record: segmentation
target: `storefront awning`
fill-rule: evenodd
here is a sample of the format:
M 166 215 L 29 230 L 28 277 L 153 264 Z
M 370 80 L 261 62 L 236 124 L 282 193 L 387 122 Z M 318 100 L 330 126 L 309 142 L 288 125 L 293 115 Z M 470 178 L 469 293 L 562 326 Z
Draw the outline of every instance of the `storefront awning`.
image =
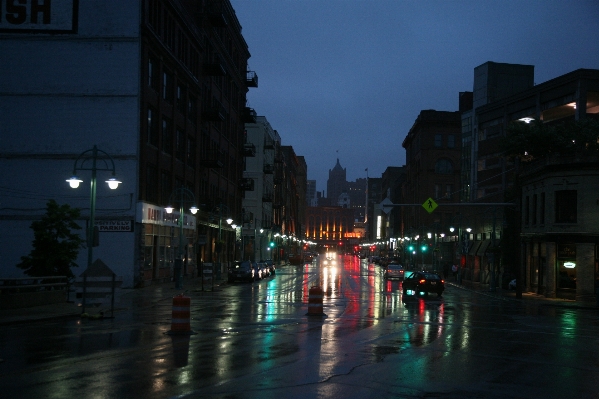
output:
M 484 256 L 486 251 L 489 246 L 491 242 L 491 240 L 489 239 L 485 239 L 487 240 L 482 241 L 477 251 L 477 256 Z

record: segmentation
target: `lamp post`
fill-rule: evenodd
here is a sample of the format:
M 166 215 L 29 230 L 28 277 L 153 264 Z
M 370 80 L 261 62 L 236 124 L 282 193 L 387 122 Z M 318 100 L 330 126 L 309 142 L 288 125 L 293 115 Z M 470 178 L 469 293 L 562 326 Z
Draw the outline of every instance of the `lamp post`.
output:
M 462 265 L 462 259 L 466 256 L 467 252 L 468 242 L 469 238 L 468 236 L 472 230 L 469 226 L 465 229 L 462 228 L 461 214 L 460 216 L 460 224 L 458 228 L 458 240 L 459 252 L 461 256 L 459 260 L 457 276 L 457 283 L 461 285 L 462 277 L 461 273 Z M 455 228 L 451 226 L 449 231 L 454 232 Z M 464 234 L 464 229 L 468 233 L 468 234 Z
M 180 290 L 182 287 L 182 270 L 184 250 L 184 229 L 183 231 L 185 217 L 184 212 L 184 203 L 191 203 L 190 212 L 195 215 L 199 209 L 195 205 L 195 196 L 190 190 L 184 187 L 180 187 L 171 194 L 169 200 L 169 204 L 165 209 L 168 214 L 172 213 L 174 209 L 171 205 L 174 201 L 179 203 L 179 215 L 178 219 L 179 233 L 179 252 L 178 256 L 175 260 L 174 270 L 175 288 Z
M 223 204 L 218 205 L 219 214 L 218 241 L 215 249 L 217 253 L 218 267 L 219 271 L 217 277 L 220 277 L 221 264 L 222 242 L 222 230 L 223 212 L 223 208 L 226 208 L 226 212 L 229 212 L 229 208 Z M 233 223 L 233 219 L 229 217 L 226 220 L 227 224 L 230 225 Z M 243 232 L 243 223 L 242 225 L 242 234 Z
M 262 258 L 262 239 L 264 231 L 264 229 L 260 228 L 259 232 L 260 234 L 260 238 L 259 242 L 260 248 L 259 252 L 260 260 L 264 260 Z
M 87 268 L 89 269 L 92 264 L 93 252 L 93 248 L 96 243 L 95 228 L 96 189 L 97 171 L 108 171 L 112 173 L 112 177 L 106 181 L 110 189 L 116 189 L 121 182 L 115 178 L 115 167 L 114 162 L 110 155 L 103 151 L 98 149 L 95 144 L 92 149 L 87 150 L 81 153 L 76 159 L 74 163 L 72 177 L 67 180 L 72 188 L 78 188 L 79 184 L 83 181 L 77 177 L 77 171 L 91 171 L 90 192 L 90 218 L 87 235 L 87 245 L 88 251 Z M 82 311 L 85 312 L 85 298 L 82 299 Z

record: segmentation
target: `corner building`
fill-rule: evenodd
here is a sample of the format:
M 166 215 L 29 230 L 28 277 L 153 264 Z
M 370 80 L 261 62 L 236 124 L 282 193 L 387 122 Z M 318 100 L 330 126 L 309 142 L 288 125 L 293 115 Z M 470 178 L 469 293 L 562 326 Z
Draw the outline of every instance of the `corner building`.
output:
M 202 262 L 213 264 L 218 274 L 233 257 L 235 234 L 222 220 L 241 211 L 241 182 L 244 160 L 244 123 L 253 111 L 245 107 L 247 87 L 257 87 L 257 74 L 248 70 L 247 61 L 250 55 L 234 11 L 228 0 L 155 0 L 84 2 L 73 0 L 57 0 L 44 3 L 43 9 L 26 6 L 0 19 L 0 50 L 4 56 L 0 68 L 0 101 L 4 108 L 0 116 L 0 131 L 3 141 L 0 157 L 2 204 L 0 223 L 2 262 L 2 276 L 20 277 L 16 264 L 30 252 L 33 235 L 29 225 L 45 213 L 45 205 L 49 198 L 81 209 L 82 235 L 90 223 L 90 171 L 78 171 L 83 182 L 77 190 L 71 189 L 65 181 L 72 174 L 77 157 L 95 145 L 111 157 L 118 180 L 123 182 L 117 190 L 108 190 L 102 182 L 112 175 L 99 169 L 95 219 L 97 227 L 117 223 L 130 227 L 117 230 L 99 229 L 99 245 L 94 250 L 94 260 L 100 259 L 124 280 L 124 287 L 141 286 L 172 278 L 174 258 L 182 251 L 184 275 L 196 275 Z M 186 210 L 193 204 L 201 210 L 195 215 L 188 213 L 167 215 L 163 208 L 171 204 L 177 209 L 184 204 Z M 75 272 L 77 276 L 86 269 L 85 252 L 82 248 Z M 193 198 L 181 198 L 181 187 L 190 191 Z M 184 219 L 182 240 L 179 234 L 179 217 Z

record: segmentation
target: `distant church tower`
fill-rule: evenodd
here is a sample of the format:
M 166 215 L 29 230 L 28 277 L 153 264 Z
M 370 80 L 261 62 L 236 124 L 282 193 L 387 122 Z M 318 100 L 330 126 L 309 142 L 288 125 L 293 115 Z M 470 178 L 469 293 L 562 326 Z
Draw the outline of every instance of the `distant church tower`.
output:
M 340 163 L 337 157 L 337 162 L 333 169 L 329 169 L 329 177 L 327 183 L 327 197 L 331 206 L 339 206 L 339 198 L 342 194 L 347 192 L 347 188 L 348 186 L 346 178 L 346 169 L 341 167 Z

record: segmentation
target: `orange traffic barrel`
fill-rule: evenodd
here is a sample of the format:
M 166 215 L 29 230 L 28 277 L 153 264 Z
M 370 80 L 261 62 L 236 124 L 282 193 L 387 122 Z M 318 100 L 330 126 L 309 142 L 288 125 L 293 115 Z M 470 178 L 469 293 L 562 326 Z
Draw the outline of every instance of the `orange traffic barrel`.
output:
M 322 289 L 317 286 L 312 286 L 309 290 L 308 312 L 307 315 L 310 316 L 324 316 L 323 309 L 323 299 L 324 293 Z
M 168 334 L 195 334 L 191 331 L 190 324 L 190 298 L 181 294 L 173 297 L 172 310 L 172 318 L 171 329 Z

